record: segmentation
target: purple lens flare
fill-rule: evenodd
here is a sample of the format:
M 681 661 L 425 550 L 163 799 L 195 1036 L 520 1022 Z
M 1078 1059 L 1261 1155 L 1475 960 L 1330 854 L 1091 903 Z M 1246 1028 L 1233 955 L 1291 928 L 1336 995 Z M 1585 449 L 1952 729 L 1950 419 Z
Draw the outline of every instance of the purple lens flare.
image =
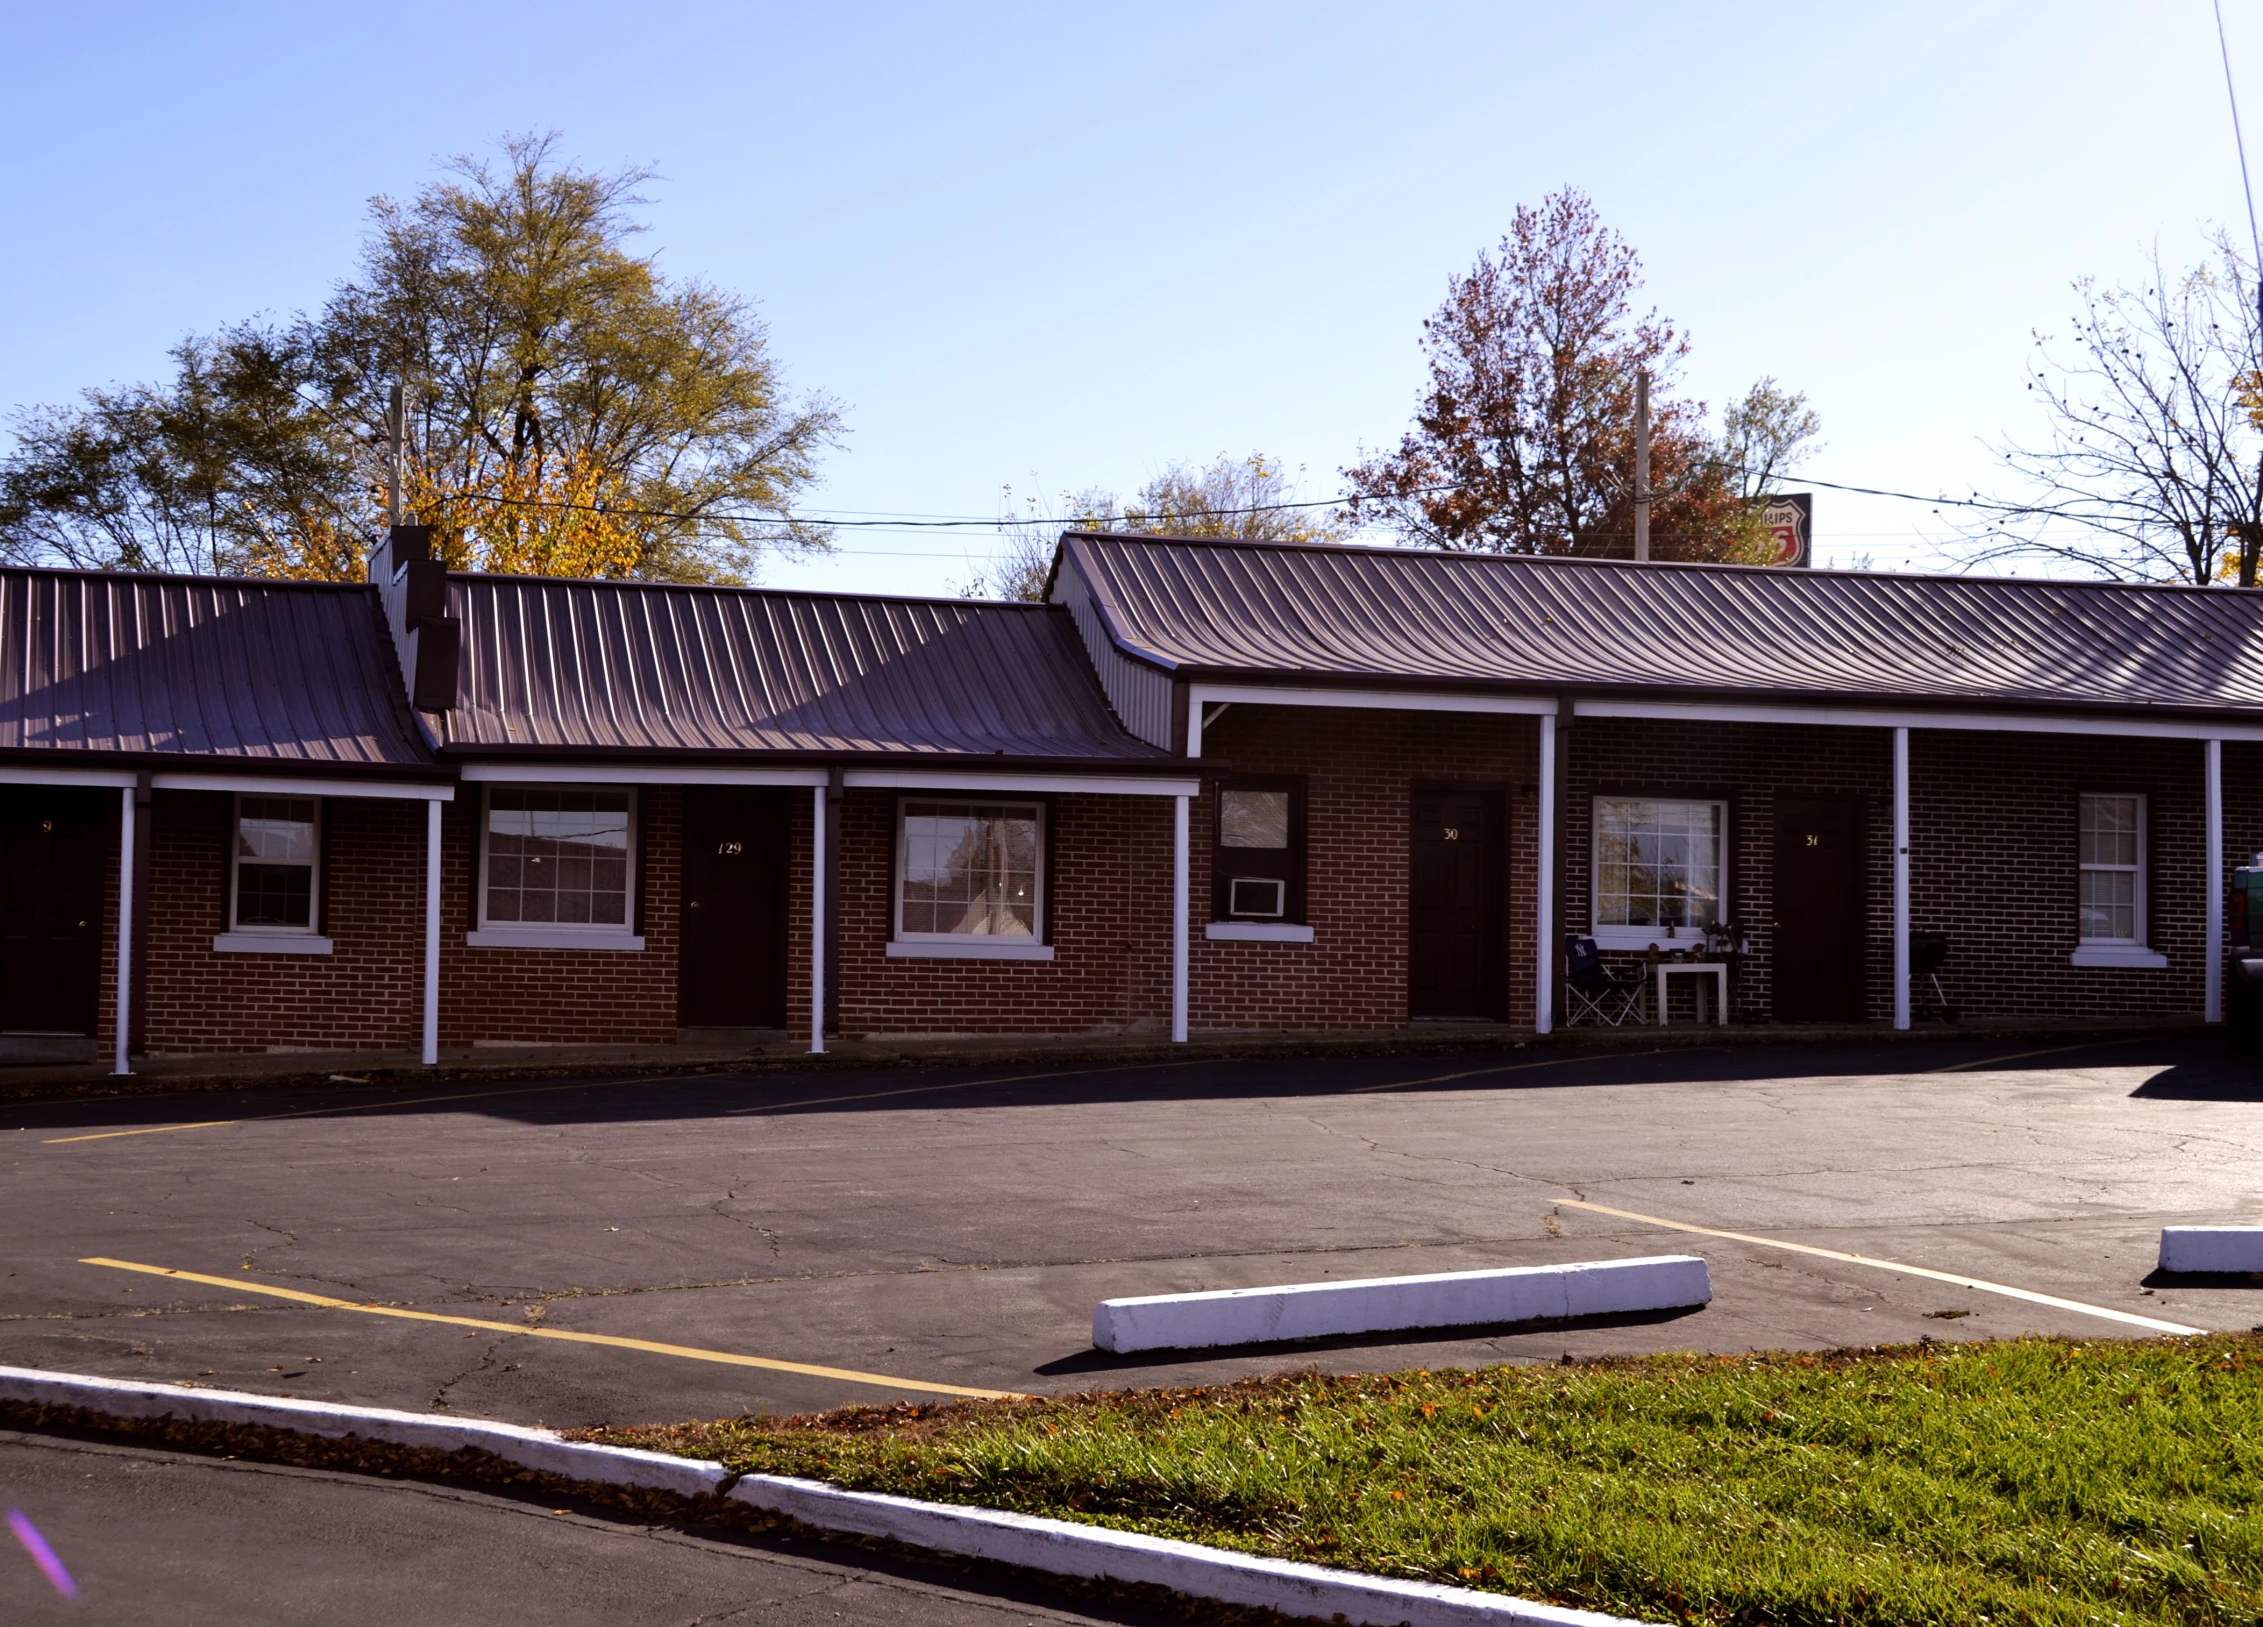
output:
M 17 1509 L 11 1508 L 6 1511 L 7 1522 L 19 1542 L 57 1590 L 66 1597 L 76 1597 L 79 1589 L 67 1569 L 28 1517 Z

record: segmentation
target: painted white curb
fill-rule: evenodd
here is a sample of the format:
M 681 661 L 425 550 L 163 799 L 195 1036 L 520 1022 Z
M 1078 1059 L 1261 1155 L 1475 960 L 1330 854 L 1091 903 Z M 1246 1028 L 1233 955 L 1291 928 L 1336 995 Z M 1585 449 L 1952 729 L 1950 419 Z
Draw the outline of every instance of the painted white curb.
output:
M 1466 1622 L 1515 1627 L 1645 1627 L 1629 1620 L 1464 1589 L 1381 1578 L 1064 1521 L 845 1490 L 798 1478 L 752 1475 L 739 1478 L 728 1495 L 818 1530 L 891 1539 L 912 1546 L 1065 1575 L 1155 1585 L 1197 1597 L 1379 1627 L 1458 1627 Z M 263 1426 L 327 1438 L 346 1437 L 449 1452 L 469 1445 L 529 1469 L 587 1483 L 628 1485 L 694 1496 L 718 1493 L 733 1480 L 725 1465 L 633 1449 L 566 1441 L 548 1429 L 216 1390 L 0 1366 L 0 1400 L 78 1408 L 108 1416 Z
M 0 1366 L 0 1400 L 74 1407 L 120 1418 L 172 1418 L 185 1422 L 256 1425 L 327 1438 L 346 1437 L 447 1453 L 469 1445 L 531 1470 L 580 1481 L 634 1486 L 692 1496 L 719 1494 L 731 1475 L 722 1464 L 639 1450 L 566 1441 L 553 1431 L 492 1422 L 157 1383 L 125 1381 Z
M 1707 1262 L 1691 1255 L 1620 1260 L 1103 1300 L 1094 1310 L 1093 1345 L 1112 1352 L 1228 1346 L 1372 1332 L 1507 1323 L 1699 1306 L 1711 1300 Z
M 1463 1627 L 1640 1627 L 1620 1618 L 1455 1587 L 1377 1577 L 1061 1520 L 852 1491 L 791 1477 L 748 1474 L 735 1485 L 729 1496 L 822 1531 L 869 1536 L 1056 1574 L 1159 1586 L 1187 1595 L 1236 1605 L 1268 1607 L 1287 1615 L 1387 1627 Z
M 2186 1273 L 2263 1273 L 2263 1227 L 2167 1227 L 2162 1230 L 2158 1264 L 2162 1271 Z

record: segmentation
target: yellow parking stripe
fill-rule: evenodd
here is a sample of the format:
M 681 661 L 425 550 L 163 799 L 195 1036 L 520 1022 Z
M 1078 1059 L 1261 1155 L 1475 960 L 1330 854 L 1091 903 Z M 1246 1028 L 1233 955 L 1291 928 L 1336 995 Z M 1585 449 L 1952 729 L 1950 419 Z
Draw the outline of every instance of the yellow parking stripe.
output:
M 1458 1072 L 1351 1088 L 1346 1094 L 1370 1093 L 1444 1083 L 1509 1072 L 1566 1065 L 1586 1061 L 1615 1060 L 1664 1054 L 1669 1049 L 1687 1052 L 1719 1049 L 1718 1045 L 1717 1046 L 1666 1047 L 1627 1052 L 1601 1050 L 1540 1060 L 1491 1066 Z
M 2187 1336 L 2204 1334 L 2206 1330 L 1965 1276 L 1832 1249 L 1713 1228 L 1636 1213 L 1567 1197 L 1560 1204 L 1654 1226 L 1793 1252 L 1902 1273 L 2174 1335 Z
M 375 1110 L 380 1108 L 425 1105 L 574 1089 L 604 1088 L 630 1081 L 576 1080 L 549 1084 L 408 1099 L 386 1098 L 382 1100 L 216 1121 L 202 1121 L 44 1139 L 42 1145 L 59 1145 L 203 1128 L 277 1121 Z
M 973 1388 L 615 1336 L 471 1318 L 340 1299 L 302 1291 L 103 1257 L 88 1257 L 78 1263 L 152 1275 L 287 1300 L 316 1307 L 451 1325 L 500 1333 L 611 1347 L 726 1365 L 741 1366 L 902 1390 L 978 1399 L 1015 1399 L 1019 1392 Z
M 2134 1036 L 2126 1039 L 2114 1040 L 2093 1040 L 2072 1044 L 1948 1065 L 1926 1071 L 1930 1073 L 1943 1073 L 1989 1067 L 1999 1064 L 2074 1051 L 2137 1043 L 2142 1039 L 2158 1038 L 2160 1036 Z
M 1184 1061 L 1146 1062 L 1059 1070 L 1050 1072 L 948 1082 L 848 1095 L 833 1095 L 783 1102 L 765 1103 L 724 1110 L 724 1117 L 781 1111 L 787 1109 L 858 1102 L 980 1087 L 1133 1071 L 1160 1071 L 1201 1065 L 1210 1058 Z

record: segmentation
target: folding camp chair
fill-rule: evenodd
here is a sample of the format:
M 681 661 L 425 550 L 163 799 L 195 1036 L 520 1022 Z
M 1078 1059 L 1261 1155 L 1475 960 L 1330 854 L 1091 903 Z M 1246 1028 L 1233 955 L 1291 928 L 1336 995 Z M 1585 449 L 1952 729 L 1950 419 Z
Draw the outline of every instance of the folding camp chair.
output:
M 1565 941 L 1565 986 L 1567 997 L 1567 1027 L 1588 1019 L 1607 1026 L 1620 1026 L 1631 1017 L 1638 1021 L 1646 1020 L 1648 984 L 1640 977 L 1619 978 L 1604 963 L 1597 942 L 1591 937 L 1569 936 Z

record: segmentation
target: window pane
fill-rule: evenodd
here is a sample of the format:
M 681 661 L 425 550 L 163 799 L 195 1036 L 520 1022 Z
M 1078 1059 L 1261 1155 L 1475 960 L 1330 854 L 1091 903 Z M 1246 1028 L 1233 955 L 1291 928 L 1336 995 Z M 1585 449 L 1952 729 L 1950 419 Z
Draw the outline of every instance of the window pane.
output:
M 2138 862 L 2139 799 L 2134 796 L 2085 795 L 2081 798 L 2080 821 L 2080 863 L 2135 866 Z
M 240 801 L 237 840 L 238 858 L 312 864 L 315 857 L 315 829 L 316 803 L 311 799 L 243 797 Z
M 1223 789 L 1219 808 L 1221 846 L 1236 848 L 1286 849 L 1289 843 L 1290 793 L 1284 790 Z
M 1605 797 L 1595 803 L 1596 917 L 1597 925 L 1703 927 L 1719 920 L 1721 881 L 1725 863 L 1725 808 L 1715 803 Z
M 629 795 L 628 791 L 519 789 L 492 790 L 489 797 L 487 919 L 493 922 L 627 925 Z
M 2135 892 L 2136 875 L 2133 869 L 2085 870 L 2081 876 L 2080 934 L 2084 940 L 2114 939 L 2134 942 L 2136 935 Z
M 1040 844 L 1040 813 L 1034 805 L 920 802 L 904 804 L 901 930 L 907 933 L 1029 937 L 1035 934 Z
M 259 926 L 307 928 L 312 925 L 311 895 L 312 865 L 280 865 L 240 862 L 237 867 L 237 894 L 236 925 L 243 927 Z

